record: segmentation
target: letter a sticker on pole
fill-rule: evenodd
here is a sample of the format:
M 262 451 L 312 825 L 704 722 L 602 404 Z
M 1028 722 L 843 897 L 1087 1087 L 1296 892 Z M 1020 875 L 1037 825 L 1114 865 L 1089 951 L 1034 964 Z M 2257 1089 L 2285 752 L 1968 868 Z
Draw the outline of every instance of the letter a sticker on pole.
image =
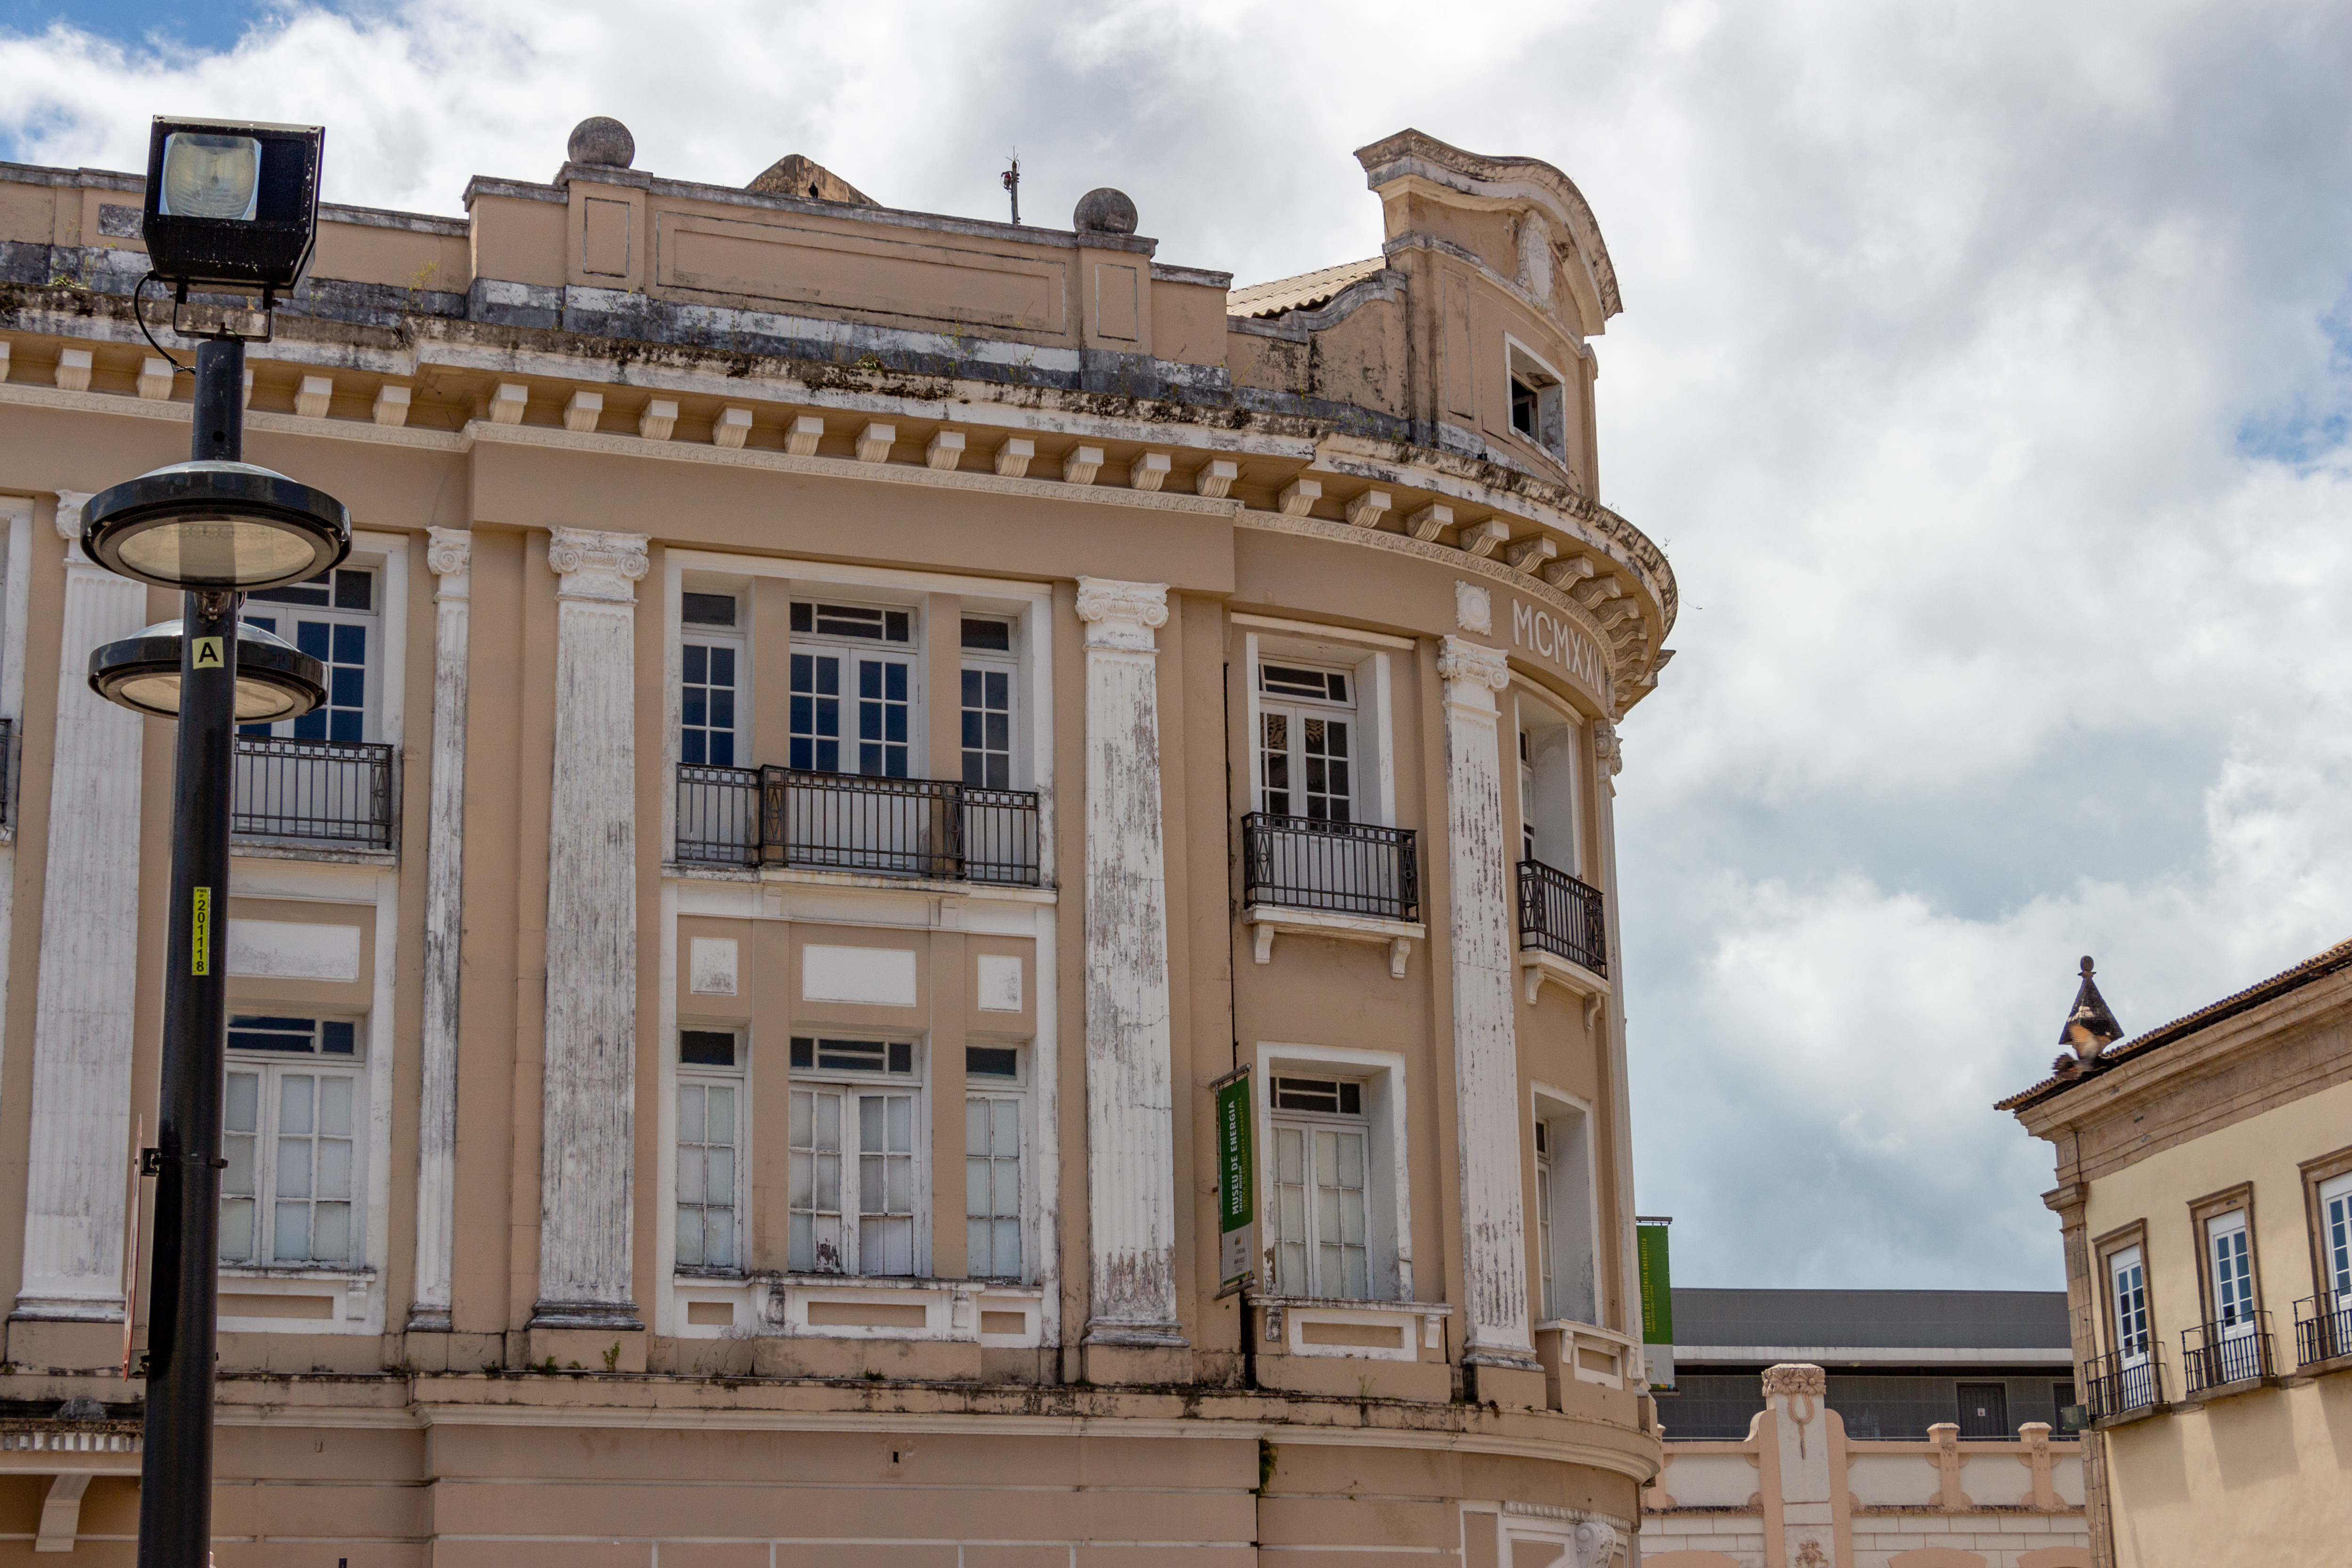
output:
M 194 642 L 192 666 L 197 670 L 218 670 L 225 667 L 223 640 L 218 636 L 198 637 Z
M 1219 1297 L 1247 1288 L 1254 1279 L 1251 1265 L 1255 1212 L 1251 1134 L 1252 1119 L 1249 1070 L 1244 1066 L 1213 1084 L 1216 1129 L 1221 1251 Z

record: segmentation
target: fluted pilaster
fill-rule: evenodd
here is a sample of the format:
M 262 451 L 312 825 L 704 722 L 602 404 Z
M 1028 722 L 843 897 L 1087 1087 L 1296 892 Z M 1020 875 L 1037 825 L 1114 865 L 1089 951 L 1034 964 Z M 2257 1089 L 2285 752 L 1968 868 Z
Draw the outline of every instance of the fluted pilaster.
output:
M 470 601 L 470 535 L 463 529 L 429 528 L 426 563 L 436 577 L 436 640 L 420 1062 L 418 1206 L 412 1331 L 446 1330 L 451 1326 L 465 758 Z

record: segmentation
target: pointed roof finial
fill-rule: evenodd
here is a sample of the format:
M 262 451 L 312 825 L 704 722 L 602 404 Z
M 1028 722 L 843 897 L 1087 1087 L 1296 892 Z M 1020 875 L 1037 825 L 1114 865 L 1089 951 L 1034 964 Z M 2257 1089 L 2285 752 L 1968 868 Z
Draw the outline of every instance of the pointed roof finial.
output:
M 2086 1064 L 2095 1060 L 2105 1046 L 2123 1037 L 2124 1031 L 2095 985 L 2094 959 L 2084 955 L 2080 963 L 2081 982 L 2074 1005 L 2062 1028 L 2059 1043 L 2073 1049 L 2080 1061 Z

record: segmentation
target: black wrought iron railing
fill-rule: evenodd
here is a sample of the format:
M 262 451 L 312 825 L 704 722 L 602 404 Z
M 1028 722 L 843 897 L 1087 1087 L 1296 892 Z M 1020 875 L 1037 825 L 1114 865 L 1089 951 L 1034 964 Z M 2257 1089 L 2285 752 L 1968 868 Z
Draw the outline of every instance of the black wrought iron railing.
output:
M 1253 811 L 1243 818 L 1244 904 L 1409 921 L 1419 920 L 1416 836 L 1412 831 L 1363 823 L 1335 822 Z
M 682 862 L 747 866 L 771 864 L 1018 886 L 1035 886 L 1041 883 L 1038 797 L 1034 791 L 984 789 L 954 781 L 895 779 L 795 770 L 773 766 L 751 769 L 680 765 L 677 774 L 677 856 Z
M 1517 863 L 1521 947 L 1541 948 L 1606 978 L 1608 956 L 1601 891 L 1541 862 L 1530 859 Z
M 2156 1407 L 2163 1403 L 2161 1367 L 2152 1346 L 2147 1354 L 2132 1359 L 2113 1353 L 2095 1358 L 2085 1366 L 2082 1386 L 2090 1416 L 2095 1421 Z
M 2304 1366 L 2352 1354 L 2352 1298 L 2334 1292 L 2326 1292 L 2297 1301 L 2294 1308 L 2298 1366 Z
M 2185 1390 L 2189 1396 L 2219 1387 L 2275 1376 L 2268 1312 L 2257 1312 L 2228 1323 L 2211 1320 L 2182 1331 Z
M 394 747 L 384 744 L 238 736 L 233 784 L 232 829 L 238 835 L 341 849 L 390 850 L 394 841 Z

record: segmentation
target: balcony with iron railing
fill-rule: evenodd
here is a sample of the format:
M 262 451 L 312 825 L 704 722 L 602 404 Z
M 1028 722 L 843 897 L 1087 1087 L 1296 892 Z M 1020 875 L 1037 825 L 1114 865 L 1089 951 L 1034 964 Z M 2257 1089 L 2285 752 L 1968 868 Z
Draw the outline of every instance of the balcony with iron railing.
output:
M 679 863 L 740 867 L 776 866 L 1016 887 L 1042 885 L 1037 792 L 989 789 L 957 782 L 804 771 L 775 766 L 740 768 L 681 764 L 677 770 L 677 814 L 676 858 Z
M 2337 1362 L 2352 1366 L 2352 1297 L 2334 1292 L 2326 1292 L 2296 1301 L 2294 1308 L 2298 1371 L 2307 1371 Z
M 239 839 L 294 848 L 342 852 L 389 852 L 394 847 L 395 796 L 392 745 L 241 735 L 236 737 L 232 797 L 232 831 Z
M 2093 1422 L 2123 1420 L 2159 1413 L 2164 1409 L 2161 1364 L 2152 1345 L 2145 1354 L 2131 1359 L 2116 1353 L 2093 1358 L 2085 1366 L 2081 1389 Z
M 1532 858 L 1517 862 L 1517 881 L 1520 967 L 1528 1003 L 1535 1003 L 1546 980 L 1553 981 L 1584 999 L 1588 1023 L 1609 992 L 1609 956 L 1602 892 L 1571 874 Z
M 2191 1399 L 2259 1386 L 2276 1380 L 2269 1312 L 2257 1311 L 2227 1322 L 2210 1321 L 2182 1330 L 2185 1397 Z
M 1270 963 L 1273 936 L 1278 932 L 1368 941 L 1390 946 L 1391 974 L 1402 978 L 1411 942 L 1427 935 L 1421 920 L 1416 834 L 1411 830 L 1375 824 L 1252 812 L 1242 819 L 1243 918 L 1255 933 L 1256 962 Z

